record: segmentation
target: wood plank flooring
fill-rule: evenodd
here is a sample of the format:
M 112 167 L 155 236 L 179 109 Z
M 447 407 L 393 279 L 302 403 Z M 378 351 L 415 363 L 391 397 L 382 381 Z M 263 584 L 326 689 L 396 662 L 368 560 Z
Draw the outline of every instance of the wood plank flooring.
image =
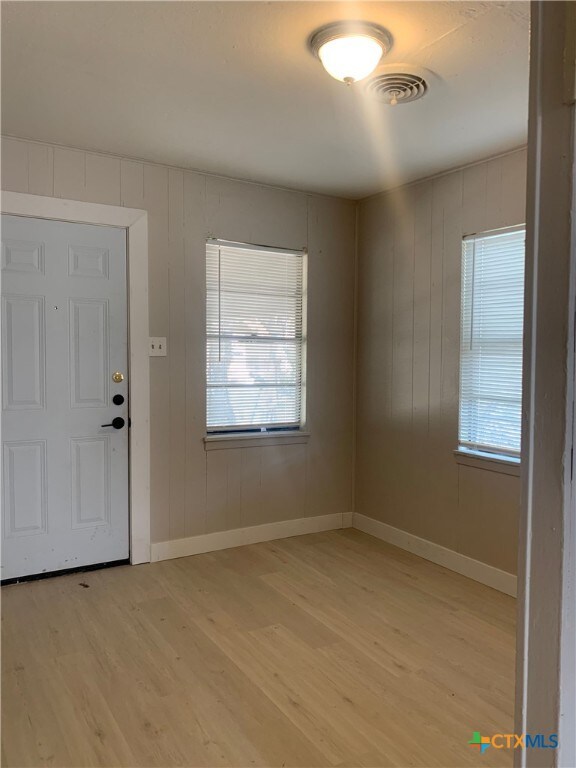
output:
M 511 752 L 490 749 L 482 757 L 467 743 L 475 730 L 486 734 L 512 732 L 515 600 L 352 529 L 304 536 L 148 565 L 127 566 L 3 588 L 2 766 L 109 766 L 140 767 L 283 766 L 348 768 L 402 766 L 511 766 Z

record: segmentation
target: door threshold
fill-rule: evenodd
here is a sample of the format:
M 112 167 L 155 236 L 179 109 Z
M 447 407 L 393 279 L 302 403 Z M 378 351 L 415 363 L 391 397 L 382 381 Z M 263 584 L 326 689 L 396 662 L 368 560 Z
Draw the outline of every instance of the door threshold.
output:
M 130 565 L 130 558 L 124 559 L 70 568 L 56 571 L 46 572 L 13 578 L 0 580 L 0 585 L 5 586 L 56 577 L 77 573 L 81 573 L 124 565 Z

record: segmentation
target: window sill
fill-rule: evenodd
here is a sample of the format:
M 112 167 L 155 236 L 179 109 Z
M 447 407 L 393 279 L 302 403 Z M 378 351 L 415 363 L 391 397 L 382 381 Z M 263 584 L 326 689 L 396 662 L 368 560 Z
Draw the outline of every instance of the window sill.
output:
M 272 446 L 292 444 L 303 444 L 308 442 L 311 433 L 299 430 L 295 430 L 290 432 L 270 433 L 227 433 L 206 435 L 204 438 L 205 451 L 244 448 L 251 448 L 265 446 Z
M 470 450 L 456 449 L 454 452 L 456 462 L 462 465 L 471 467 L 487 471 L 491 471 L 518 477 L 520 476 L 521 466 L 519 459 L 504 457 L 500 457 L 494 454 L 485 454 Z

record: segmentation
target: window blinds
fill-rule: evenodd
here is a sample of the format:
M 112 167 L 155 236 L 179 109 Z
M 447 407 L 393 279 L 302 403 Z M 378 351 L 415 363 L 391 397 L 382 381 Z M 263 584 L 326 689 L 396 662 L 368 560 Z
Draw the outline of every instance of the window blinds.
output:
M 215 242 L 206 244 L 207 299 L 207 431 L 227 431 L 263 428 L 300 427 L 302 410 L 303 330 L 303 252 L 279 251 L 242 245 Z
M 521 444 L 522 360 L 525 229 L 514 228 L 466 238 L 463 243 L 460 385 L 459 440 L 462 447 L 511 456 L 519 456 Z

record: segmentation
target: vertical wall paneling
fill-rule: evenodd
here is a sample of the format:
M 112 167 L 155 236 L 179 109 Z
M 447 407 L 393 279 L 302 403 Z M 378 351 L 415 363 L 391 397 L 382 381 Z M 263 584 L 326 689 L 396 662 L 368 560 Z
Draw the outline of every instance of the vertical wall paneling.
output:
M 352 392 L 355 205 L 351 202 L 212 177 L 151 164 L 13 139 L 2 139 L 2 181 L 4 189 L 146 209 L 149 215 L 150 333 L 168 337 L 168 357 L 151 359 L 152 507 L 152 539 L 158 541 L 286 519 L 351 511 L 352 465 Z M 363 201 L 359 211 L 357 462 L 356 502 L 358 511 L 508 571 L 514 571 L 518 478 L 455 464 L 452 452 L 456 441 L 458 375 L 460 236 L 524 221 L 525 152 L 518 152 Z M 309 250 L 308 385 L 309 444 L 204 451 L 205 274 L 204 245 L 207 236 Z
M 169 304 L 169 333 L 168 380 L 164 379 L 164 389 L 169 399 L 170 429 L 170 476 L 169 480 L 170 496 L 170 526 L 169 539 L 176 538 L 186 529 L 185 485 L 186 481 L 186 326 L 182 320 L 185 316 L 185 289 L 186 281 L 184 247 L 184 171 L 171 168 L 168 171 L 168 238 Z
M 463 170 L 462 220 L 462 232 L 464 236 L 473 234 L 487 230 L 487 209 L 486 205 L 487 193 L 487 162 Z
M 305 194 L 221 178 L 207 176 L 206 181 L 206 224 L 208 233 L 220 239 L 294 249 L 304 248 L 307 244 L 306 221 L 306 204 L 307 198 Z
M 307 426 L 311 434 L 306 456 L 301 450 L 288 451 L 293 462 L 298 455 L 307 461 L 306 497 L 297 503 L 302 514 L 293 514 L 293 518 L 316 514 L 315 510 L 322 509 L 338 512 L 347 508 L 352 509 L 352 417 L 354 342 L 354 281 L 355 207 L 348 202 L 309 195 L 307 216 L 308 228 L 308 306 L 306 395 L 307 399 Z M 349 403 L 350 411 L 341 410 Z M 286 446 L 291 450 L 303 446 Z
M 520 478 L 456 463 L 453 453 L 457 442 L 459 359 L 460 278 L 461 240 L 463 235 L 524 222 L 526 153 L 520 151 L 365 200 L 360 203 L 356 511 L 504 570 L 515 573 Z
M 241 474 L 242 462 L 242 449 L 238 450 L 219 450 L 207 452 L 207 499 L 206 532 L 211 533 L 217 531 L 230 530 L 242 527 L 241 516 L 242 478 Z
M 372 198 L 362 203 L 359 212 L 359 253 L 363 253 L 369 248 L 373 258 L 363 260 L 358 269 L 357 398 L 357 414 L 356 507 L 367 509 L 382 506 L 390 507 L 390 488 L 380 467 L 388 464 L 389 456 L 394 450 L 392 440 L 384 438 L 383 425 L 391 423 L 392 373 L 394 241 L 394 214 L 393 205 L 383 208 L 378 198 Z M 381 416 L 377 421 L 370 421 L 376 412 Z M 372 335 L 368 338 L 364 331 L 368 327 Z M 370 423 L 370 430 L 363 426 Z
M 148 212 L 149 242 L 150 329 L 151 335 L 166 336 L 170 347 L 169 245 L 168 229 L 169 215 L 168 182 L 168 168 L 144 163 L 143 170 L 144 206 Z M 170 508 L 170 467 L 171 463 L 170 446 L 170 357 L 154 357 L 150 361 L 151 421 L 151 438 L 153 455 L 151 466 L 152 540 L 168 540 L 174 535 L 172 521 L 176 512 Z
M 25 193 L 29 192 L 29 169 L 28 144 L 11 138 L 2 137 L 1 150 L 1 166 L 2 182 L 3 188 L 16 192 L 21 192 Z
M 501 195 L 504 227 L 508 221 L 518 225 L 526 222 L 526 201 L 523 196 L 518 195 L 516 191 L 520 188 L 524 187 L 526 183 L 526 158 L 524 153 L 513 153 L 502 158 L 502 171 L 501 182 L 502 186 Z
M 406 194 L 398 204 L 394 219 L 394 251 L 392 300 L 393 304 L 392 394 L 392 420 L 399 439 L 409 438 L 412 425 L 413 349 L 414 291 L 414 226 L 415 222 L 414 199 L 414 188 L 409 188 Z
M 242 465 L 241 470 L 242 474 L 241 487 L 241 513 L 242 526 L 247 526 L 257 525 L 264 518 L 263 513 L 263 506 L 261 488 L 262 464 L 262 448 L 250 448 L 242 450 Z
M 54 196 L 54 178 L 53 174 L 54 166 L 54 151 L 52 147 L 43 145 L 29 144 L 28 149 L 29 175 L 28 173 L 28 193 L 49 196 Z
M 492 222 L 495 229 L 504 225 L 502 191 L 502 162 L 500 158 L 487 162 L 487 183 L 486 206 L 486 215 L 488 220 Z
M 391 415 L 391 436 L 395 451 L 405 455 L 410 453 L 412 441 L 413 391 L 414 286 L 414 235 L 415 231 L 414 188 L 408 188 L 397 202 L 394 218 L 394 246 L 392 303 L 393 315 L 392 325 L 393 329 Z M 413 502 L 404 490 L 411 482 L 411 466 L 403 463 L 393 477 L 391 487 L 391 503 L 395 516 L 400 520 L 405 519 L 409 513 L 405 507 Z
M 85 195 L 87 200 L 110 205 L 120 205 L 121 199 L 121 162 L 118 158 L 86 153 L 85 158 L 85 180 L 86 188 Z
M 306 503 L 306 460 L 309 446 L 301 444 L 288 444 L 275 446 L 261 455 L 260 489 L 262 509 L 273 522 L 277 522 L 305 517 L 311 515 Z
M 86 153 L 76 150 L 72 150 L 59 147 L 54 147 L 54 196 L 65 199 L 86 201 Z
M 429 421 L 430 363 L 431 272 L 432 266 L 430 232 L 432 212 L 432 189 L 428 184 L 414 188 L 414 270 L 413 293 L 413 365 L 412 388 L 412 429 L 410 450 L 413 456 L 413 469 L 427 477 L 430 470 L 430 452 L 428 447 Z M 418 509 L 425 508 L 427 501 L 427 484 L 412 472 L 410 481 L 414 486 Z
M 414 202 L 415 209 L 414 232 L 414 274 L 413 297 L 414 314 L 413 323 L 413 400 L 412 407 L 413 433 L 416 438 L 415 442 L 418 446 L 428 434 L 430 367 L 430 351 L 429 347 L 431 303 L 430 299 L 431 247 L 429 235 L 431 223 L 432 197 L 430 186 L 418 187 Z
M 149 252 L 150 334 L 168 337 L 168 356 L 151 358 L 151 512 L 152 540 L 157 542 L 275 521 L 352 512 L 352 400 L 355 203 L 221 178 L 143 162 L 14 139 L 2 139 L 2 184 L 8 190 L 143 209 L 148 211 Z M 309 307 L 308 367 L 310 443 L 204 451 L 205 422 L 205 240 L 210 235 L 237 241 L 309 250 Z
M 440 417 L 437 434 L 440 445 L 451 448 L 437 452 L 434 468 L 441 493 L 440 509 L 444 512 L 458 508 L 458 469 L 452 451 L 456 446 L 458 425 L 460 321 L 462 216 L 462 172 L 450 174 L 439 180 L 438 191 L 442 201 L 443 222 L 442 272 L 443 276 L 441 383 Z M 458 551 L 460 531 L 459 526 L 451 526 L 446 519 L 443 525 L 449 533 L 450 546 Z M 423 512 L 423 521 L 426 525 L 427 538 L 434 536 L 434 517 Z
M 206 177 L 185 171 L 183 193 L 185 286 L 184 291 L 185 392 L 185 429 L 186 471 L 184 495 L 184 504 L 186 511 L 184 536 L 192 536 L 207 531 L 207 455 L 204 449 L 206 399 L 205 380 L 205 306 L 206 302 L 205 281 L 205 249 L 206 227 L 205 221 L 206 199 Z
M 120 167 L 121 201 L 122 206 L 140 209 L 145 208 L 144 195 L 144 166 L 142 162 L 127 160 L 121 160 Z

